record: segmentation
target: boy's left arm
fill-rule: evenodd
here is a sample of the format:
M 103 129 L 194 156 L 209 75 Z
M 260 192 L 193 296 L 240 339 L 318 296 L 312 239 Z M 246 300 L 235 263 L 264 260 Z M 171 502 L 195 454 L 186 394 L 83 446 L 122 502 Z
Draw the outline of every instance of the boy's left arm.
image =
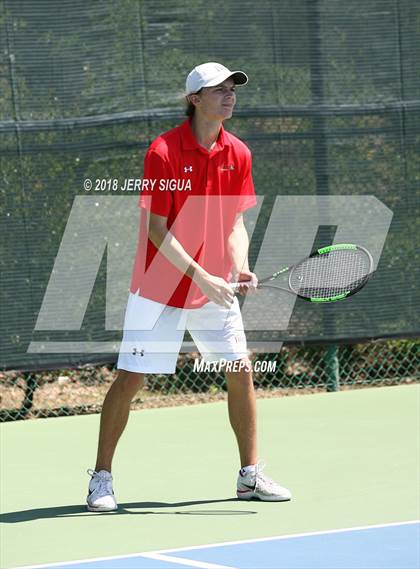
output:
M 254 273 L 250 271 L 248 258 L 249 240 L 248 234 L 244 224 L 242 213 L 238 213 L 236 217 L 234 226 L 228 240 L 228 250 L 232 263 L 232 268 L 233 282 L 245 282 L 238 289 L 239 294 L 247 294 L 254 293 L 258 284 L 258 279 Z

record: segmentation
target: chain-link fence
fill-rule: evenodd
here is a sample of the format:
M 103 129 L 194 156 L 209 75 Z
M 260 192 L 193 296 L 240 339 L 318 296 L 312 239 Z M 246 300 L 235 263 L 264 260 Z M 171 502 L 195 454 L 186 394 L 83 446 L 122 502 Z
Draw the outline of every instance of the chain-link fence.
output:
M 308 392 L 332 391 L 354 387 L 366 387 L 394 385 L 419 381 L 420 358 L 419 354 L 420 340 L 394 340 L 383 342 L 336 346 L 284 346 L 279 354 L 252 355 L 254 371 L 254 383 L 259 396 L 264 397 L 287 395 Z M 68 370 L 57 370 L 49 372 L 4 372 L 0 374 L 0 420 L 5 421 L 28 418 L 61 416 L 100 412 L 103 400 L 116 374 L 113 364 Z M 223 373 L 211 371 L 199 371 L 196 366 L 200 361 L 197 354 L 187 354 L 179 357 L 176 374 L 147 376 L 145 388 L 139 392 L 131 404 L 134 409 L 212 401 L 224 398 L 227 389 Z
M 117 285 L 127 291 L 130 280 L 138 224 L 130 231 L 126 216 L 131 214 L 122 189 L 112 194 L 112 209 L 98 208 L 99 194 L 92 196 L 97 211 L 88 224 L 78 215 L 76 227 L 66 235 L 66 227 L 85 195 L 83 180 L 135 179 L 142 175 L 142 158 L 152 139 L 182 121 L 182 93 L 186 73 L 199 63 L 216 60 L 233 69 L 244 69 L 250 77 L 249 85 L 238 93 L 238 105 L 227 129 L 244 140 L 252 150 L 255 188 L 264 201 L 255 224 L 250 249 L 250 265 L 255 269 L 270 221 L 277 218 L 276 201 L 281 199 L 281 210 L 303 197 L 373 197 L 393 213 L 392 223 L 382 251 L 376 231 L 377 212 L 364 207 L 357 226 L 357 242 L 371 250 L 379 266 L 375 277 L 353 300 L 315 308 L 309 303 L 296 303 L 286 328 L 273 323 L 254 340 L 287 341 L 280 354 L 256 356 L 256 360 L 276 363 L 275 368 L 255 369 L 255 386 L 265 395 L 411 382 L 418 378 L 418 341 L 391 340 L 365 344 L 313 346 L 314 342 L 358 342 L 371 338 L 408 338 L 419 332 L 418 267 L 413 229 L 418 219 L 420 160 L 420 78 L 419 3 L 414 0 L 336 0 L 229 1 L 181 0 L 132 0 L 77 3 L 61 0 L 59 13 L 44 2 L 0 0 L 0 265 L 1 269 L 0 370 L 37 368 L 40 372 L 0 371 L 0 420 L 97 412 L 115 375 L 107 344 L 118 344 L 122 326 L 109 329 L 105 326 L 111 302 L 105 297 L 122 298 L 118 310 L 122 321 L 126 297 L 112 290 L 108 275 L 118 273 Z M 226 396 L 223 374 L 196 370 L 192 354 L 179 357 L 177 374 L 151 376 L 132 407 L 204 401 Z M 298 216 L 301 206 L 287 215 L 293 222 L 283 236 L 272 257 L 279 266 L 292 264 L 310 252 L 303 244 L 310 226 Z M 60 272 L 54 269 L 58 251 L 70 243 L 70 255 L 65 258 L 64 288 L 53 306 L 46 291 Z M 319 221 L 320 232 L 310 237 L 318 247 L 332 243 L 341 221 L 334 218 Z M 63 303 L 74 291 L 73 274 L 83 290 L 76 303 Z M 45 303 L 52 320 L 38 326 L 38 318 Z M 266 310 L 267 318 L 289 308 L 273 300 L 276 313 Z M 79 304 L 85 307 L 74 326 L 68 326 Z M 120 225 L 111 225 L 104 212 L 110 210 Z M 82 263 L 87 242 L 93 257 Z M 104 343 L 101 353 L 89 348 Z M 84 351 L 75 353 L 75 343 Z

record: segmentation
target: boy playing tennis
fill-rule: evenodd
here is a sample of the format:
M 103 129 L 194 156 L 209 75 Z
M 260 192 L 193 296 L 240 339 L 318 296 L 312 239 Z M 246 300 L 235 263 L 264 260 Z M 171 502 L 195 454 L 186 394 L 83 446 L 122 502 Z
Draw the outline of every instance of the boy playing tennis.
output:
M 152 190 L 141 195 L 139 203 L 142 215 L 138 246 L 124 325 L 124 334 L 118 361 L 118 375 L 107 394 L 102 409 L 96 467 L 88 472 L 91 476 L 87 506 L 90 511 L 109 511 L 117 509 L 112 483 L 111 464 L 117 443 L 127 423 L 131 401 L 143 384 L 144 373 L 174 373 L 185 330 L 189 331 L 206 362 L 228 361 L 241 363 L 232 371 L 225 370 L 228 393 L 229 418 L 238 443 L 241 465 L 237 482 L 238 499 L 257 499 L 269 501 L 289 501 L 292 493 L 267 477 L 258 462 L 256 432 L 256 406 L 251 367 L 247 358 L 247 346 L 238 301 L 229 285 L 230 280 L 248 282 L 238 289 L 241 294 L 254 292 L 258 282 L 248 265 L 248 237 L 243 221 L 243 211 L 256 204 L 251 172 L 251 154 L 245 143 L 223 129 L 223 121 L 231 117 L 236 100 L 235 86 L 247 84 L 248 78 L 242 71 L 231 72 L 221 64 L 210 62 L 195 67 L 187 77 L 186 88 L 188 121 L 160 136 L 151 144 L 145 157 L 144 179 L 155 180 Z M 184 191 L 164 191 L 167 180 L 180 180 L 179 188 L 189 188 Z

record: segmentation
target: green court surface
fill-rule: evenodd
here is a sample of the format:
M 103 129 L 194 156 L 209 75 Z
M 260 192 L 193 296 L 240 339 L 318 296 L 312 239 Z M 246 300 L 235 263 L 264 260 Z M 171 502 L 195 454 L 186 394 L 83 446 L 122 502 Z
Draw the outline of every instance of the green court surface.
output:
M 94 467 L 99 419 L 99 415 L 46 419 L 3 424 L 1 428 L 1 568 L 102 557 L 188 546 L 419 519 L 419 386 L 402 386 L 258 400 L 260 455 L 267 463 L 267 474 L 292 490 L 295 499 L 288 503 L 238 502 L 235 497 L 235 484 L 239 465 L 235 440 L 229 426 L 226 403 L 220 403 L 132 412 L 114 460 L 114 487 L 120 507 L 117 512 L 102 515 L 85 511 L 85 500 L 89 478 L 85 469 Z

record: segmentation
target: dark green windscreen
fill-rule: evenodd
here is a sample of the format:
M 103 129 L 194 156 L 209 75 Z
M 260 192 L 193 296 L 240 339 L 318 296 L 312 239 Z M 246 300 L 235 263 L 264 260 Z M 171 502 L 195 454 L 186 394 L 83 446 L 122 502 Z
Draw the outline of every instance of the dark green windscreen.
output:
M 315 306 L 297 300 L 288 328 L 262 337 L 293 341 L 336 341 L 413 335 L 419 332 L 418 253 L 420 178 L 420 3 L 416 0 L 213 0 L 90 0 L 0 0 L 0 196 L 1 336 L 0 367 L 25 369 L 113 359 L 114 354 L 55 351 L 28 351 L 31 342 L 118 342 L 121 331 L 105 329 L 105 296 L 110 253 L 105 249 L 80 329 L 39 329 L 35 328 L 63 235 L 76 198 L 86 195 L 83 180 L 141 178 L 145 150 L 157 135 L 184 120 L 182 96 L 186 74 L 197 64 L 217 60 L 232 69 L 243 69 L 250 77 L 249 85 L 238 89 L 238 102 L 234 117 L 225 127 L 244 140 L 252 150 L 255 192 L 265 197 L 253 234 L 250 254 L 251 266 L 256 262 L 276 198 L 283 196 L 374 196 L 392 212 L 392 223 L 383 245 L 374 243 L 378 250 L 376 275 L 364 290 L 349 300 L 329 306 Z M 291 241 L 283 234 L 278 259 L 292 263 L 297 228 Z M 333 221 L 314 236 L 314 246 L 329 245 L 337 229 Z M 119 212 L 121 191 L 107 193 Z M 360 236 L 367 235 L 369 221 L 361 220 Z

